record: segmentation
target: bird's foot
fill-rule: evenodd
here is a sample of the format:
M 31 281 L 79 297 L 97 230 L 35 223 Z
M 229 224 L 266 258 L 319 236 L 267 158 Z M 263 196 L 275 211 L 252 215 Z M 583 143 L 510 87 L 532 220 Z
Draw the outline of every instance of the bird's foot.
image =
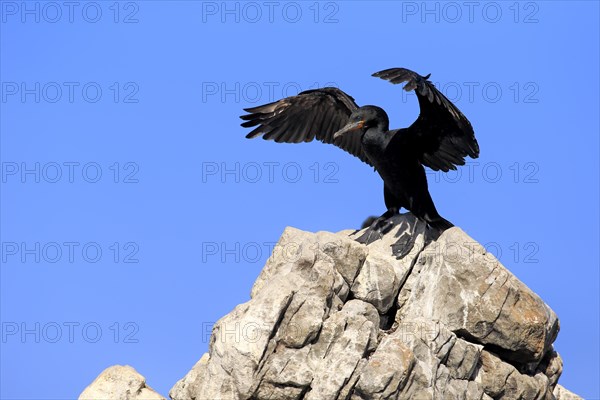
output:
M 380 239 L 393 228 L 394 222 L 383 216 L 376 219 L 367 229 L 361 236 L 355 239 L 358 242 L 367 245 L 375 241 Z

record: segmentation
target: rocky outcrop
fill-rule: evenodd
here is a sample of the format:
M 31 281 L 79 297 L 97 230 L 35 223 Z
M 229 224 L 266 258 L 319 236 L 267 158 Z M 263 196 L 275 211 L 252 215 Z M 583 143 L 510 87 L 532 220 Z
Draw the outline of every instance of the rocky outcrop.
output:
M 251 300 L 238 306 L 214 325 L 208 352 L 168 393 L 173 400 L 258 399 L 285 400 L 448 399 L 531 399 L 550 400 L 579 398 L 557 384 L 562 370 L 562 361 L 552 345 L 559 331 L 558 317 L 546 304 L 477 243 L 456 226 L 448 230 L 435 240 L 430 240 L 424 225 L 408 214 L 396 218 L 396 227 L 380 239 L 366 246 L 356 242 L 350 231 L 308 233 L 290 227 L 285 230 L 251 291 Z M 390 245 L 408 234 L 414 239 L 413 250 L 400 261 L 392 256 Z
M 556 385 L 555 389 L 554 390 L 555 400 L 582 400 L 582 398 L 566 389 L 560 385 Z
M 147 386 L 145 378 L 130 366 L 115 365 L 104 370 L 81 394 L 78 399 L 83 400 L 164 400 L 166 399 L 158 394 L 151 388 Z

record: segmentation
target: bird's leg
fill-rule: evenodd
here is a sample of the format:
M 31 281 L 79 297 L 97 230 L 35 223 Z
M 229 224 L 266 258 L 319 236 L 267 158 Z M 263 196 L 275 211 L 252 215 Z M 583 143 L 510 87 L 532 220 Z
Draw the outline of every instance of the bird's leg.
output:
M 368 245 L 376 240 L 380 239 L 394 227 L 394 223 L 388 220 L 400 211 L 396 208 L 389 208 L 386 212 L 376 219 L 373 222 L 362 235 L 355 240 L 360 243 L 366 244 Z

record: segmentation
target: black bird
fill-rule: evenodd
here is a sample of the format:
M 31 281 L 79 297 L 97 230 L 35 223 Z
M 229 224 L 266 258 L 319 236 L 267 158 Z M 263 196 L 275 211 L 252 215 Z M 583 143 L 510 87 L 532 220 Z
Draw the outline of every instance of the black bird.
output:
M 455 105 L 436 89 L 428 79 L 430 75 L 422 76 L 405 68 L 393 68 L 381 71 L 372 75 L 389 81 L 394 84 L 405 82 L 404 91 L 414 90 L 420 104 L 420 114 L 416 121 L 408 128 L 389 130 L 389 120 L 385 111 L 379 107 L 370 105 L 359 107 L 351 96 L 339 89 L 332 87 L 310 90 L 265 105 L 244 109 L 248 114 L 241 116 L 243 127 L 257 127 L 245 137 L 252 138 L 262 135 L 263 139 L 289 143 L 309 142 L 315 138 L 325 143 L 332 143 L 374 167 L 384 181 L 384 198 L 387 211 L 374 221 L 359 241 L 369 243 L 389 227 L 388 219 L 398 213 L 402 206 L 439 233 L 454 225 L 439 215 L 429 193 L 424 166 L 445 172 L 465 164 L 465 157 L 478 158 L 479 148 L 471 124 Z M 406 255 L 408 244 L 396 244 L 393 252 L 400 257 Z

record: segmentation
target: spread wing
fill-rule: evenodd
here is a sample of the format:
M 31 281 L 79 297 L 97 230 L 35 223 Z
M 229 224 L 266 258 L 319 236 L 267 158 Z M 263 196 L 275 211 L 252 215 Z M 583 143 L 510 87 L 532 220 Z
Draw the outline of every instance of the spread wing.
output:
M 473 128 L 468 120 L 455 105 L 440 92 L 435 87 L 428 79 L 429 75 L 424 77 L 410 70 L 402 68 L 393 68 L 378 72 L 372 75 L 387 80 L 394 84 L 405 82 L 404 90 L 408 91 L 415 90 L 420 106 L 420 114 L 416 121 L 407 129 L 402 131 L 403 141 L 409 140 L 418 152 L 421 162 L 432 169 L 446 172 L 451 169 L 455 170 L 457 165 L 464 165 L 466 155 L 476 159 L 479 155 L 479 146 L 475 138 Z
M 247 122 L 241 123 L 243 127 L 256 127 L 245 138 L 252 138 L 262 135 L 263 139 L 278 142 L 292 143 L 309 142 L 316 139 L 325 143 L 330 143 L 357 157 L 364 162 L 371 165 L 362 148 L 360 132 L 350 132 L 334 141 L 333 135 L 347 123 L 350 116 L 358 107 L 353 98 L 341 90 L 333 87 L 322 88 L 304 91 L 295 96 L 288 97 L 275 102 L 243 110 L 250 113 L 239 117 Z

